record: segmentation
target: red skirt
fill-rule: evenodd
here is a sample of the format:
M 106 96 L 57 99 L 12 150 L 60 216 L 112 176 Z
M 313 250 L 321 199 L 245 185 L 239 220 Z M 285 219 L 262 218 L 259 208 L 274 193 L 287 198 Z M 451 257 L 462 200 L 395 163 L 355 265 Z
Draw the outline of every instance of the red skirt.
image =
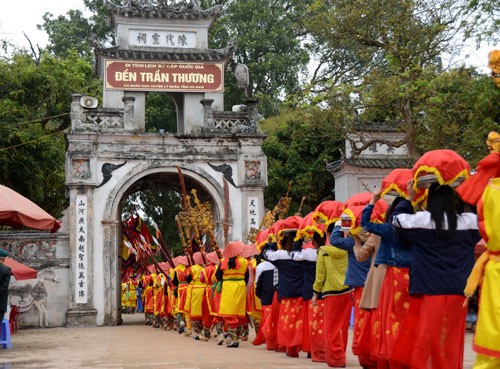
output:
M 402 324 L 408 312 L 409 306 L 409 268 L 392 267 L 388 266 L 381 290 L 378 306 L 374 314 L 372 329 L 372 340 L 373 344 L 372 357 L 378 360 L 388 361 L 393 350 Z
M 467 305 L 464 306 L 465 296 L 457 295 L 418 295 L 410 297 L 410 307 L 395 343 L 395 348 L 391 355 L 391 359 L 399 363 L 410 366 L 414 369 L 440 369 L 444 368 L 457 369 L 463 369 L 464 342 Z
M 376 368 L 377 366 L 375 361 L 371 359 L 371 328 L 372 314 L 373 310 L 368 310 L 360 309 L 359 306 L 364 287 L 354 287 L 354 322 L 353 333 L 352 352 L 358 356 L 358 361 L 363 368 Z
M 313 307 L 312 303 L 309 303 L 309 328 L 311 347 L 311 357 L 313 362 L 326 362 L 325 343 L 324 311 L 324 300 L 317 300 L 317 305 Z
M 277 336 L 279 317 L 280 308 L 280 304 L 277 297 L 277 292 L 275 292 L 273 298 L 272 305 L 263 306 L 262 309 L 263 315 L 262 322 L 261 326 L 262 332 L 265 338 L 266 346 L 267 350 L 277 350 L 278 348 Z
M 302 347 L 308 345 L 309 341 L 308 336 L 306 340 L 304 336 L 305 327 L 308 323 L 307 314 L 307 305 L 305 300 L 300 297 L 295 298 L 286 298 L 281 300 L 280 306 L 277 341 L 279 345 L 287 347 L 298 347 L 299 351 L 301 349 L 306 350 L 308 347 Z
M 325 344 L 325 357 L 327 365 L 338 367 L 346 365 L 346 354 L 350 317 L 352 310 L 352 297 L 351 293 L 344 293 L 346 294 L 328 296 L 323 299 L 324 303 L 324 318 Z

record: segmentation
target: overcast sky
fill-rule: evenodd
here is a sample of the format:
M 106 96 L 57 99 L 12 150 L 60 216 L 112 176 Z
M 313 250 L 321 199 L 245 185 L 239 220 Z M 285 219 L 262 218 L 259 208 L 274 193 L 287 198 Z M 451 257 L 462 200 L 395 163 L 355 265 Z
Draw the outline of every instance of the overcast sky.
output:
M 29 48 L 29 44 L 23 34 L 23 31 L 28 36 L 34 45 L 38 44 L 42 47 L 46 45 L 48 41 L 45 32 L 37 30 L 36 25 L 44 23 L 42 17 L 46 12 L 52 13 L 55 17 L 66 14 L 69 9 L 74 9 L 85 10 L 83 0 L 14 0 L 9 1 L 3 0 L 0 15 L 0 39 L 9 40 L 14 44 L 21 47 Z M 460 57 L 454 60 L 452 64 L 457 67 L 464 64 L 477 66 L 481 72 L 490 74 L 490 70 L 487 67 L 487 56 L 489 51 L 496 47 L 486 46 L 478 50 L 472 47 L 466 48 Z
M 85 8 L 82 0 L 49 0 L 45 1 L 39 0 L 13 0 L 10 1 L 2 0 L 2 8 L 0 12 L 0 39 L 10 40 L 13 44 L 28 48 L 29 44 L 23 34 L 23 31 L 29 37 L 33 44 L 39 44 L 41 47 L 46 45 L 47 41 L 46 32 L 37 30 L 36 25 L 43 23 L 43 15 L 47 12 L 52 13 L 55 17 L 65 14 L 70 9 L 79 9 L 83 11 Z

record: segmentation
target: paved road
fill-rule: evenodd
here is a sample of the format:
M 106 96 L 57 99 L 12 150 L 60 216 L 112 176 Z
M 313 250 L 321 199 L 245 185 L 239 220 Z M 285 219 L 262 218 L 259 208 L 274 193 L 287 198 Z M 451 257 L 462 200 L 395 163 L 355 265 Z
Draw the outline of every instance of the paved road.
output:
M 325 363 L 314 363 L 303 354 L 298 358 L 290 358 L 281 353 L 265 351 L 264 346 L 254 346 L 249 342 L 244 342 L 236 349 L 216 345 L 215 341 L 201 342 L 171 331 L 164 331 L 143 325 L 143 314 L 124 315 L 125 324 L 117 327 L 61 328 L 21 330 L 13 336 L 13 346 L 12 350 L 0 349 L 0 369 L 24 369 L 28 368 L 45 369 L 66 369 L 79 368 L 98 369 L 102 368 L 125 369 L 281 369 L 329 368 Z M 474 357 L 471 347 L 472 334 L 468 332 L 466 336 L 466 350 L 464 364 L 464 369 L 471 369 Z M 347 368 L 359 368 L 356 357 L 349 353 Z

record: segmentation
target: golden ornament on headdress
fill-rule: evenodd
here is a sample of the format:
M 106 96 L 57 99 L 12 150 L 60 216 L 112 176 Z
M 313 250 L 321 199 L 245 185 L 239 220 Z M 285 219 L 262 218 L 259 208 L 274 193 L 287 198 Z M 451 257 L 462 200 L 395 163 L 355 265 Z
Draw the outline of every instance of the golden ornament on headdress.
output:
M 497 131 L 493 131 L 488 134 L 488 136 L 486 142 L 489 151 L 491 152 L 495 152 L 500 153 L 500 135 Z
M 488 55 L 488 67 L 492 70 L 491 75 L 496 85 L 496 86 L 500 88 L 500 50 L 492 50 Z

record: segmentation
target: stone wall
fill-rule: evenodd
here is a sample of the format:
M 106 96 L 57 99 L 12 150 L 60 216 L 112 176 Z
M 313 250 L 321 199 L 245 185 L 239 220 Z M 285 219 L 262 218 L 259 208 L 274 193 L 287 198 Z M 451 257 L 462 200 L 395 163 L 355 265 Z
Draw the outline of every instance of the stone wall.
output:
M 50 327 L 66 326 L 66 313 L 68 309 L 70 272 L 69 259 L 69 234 L 63 231 L 52 234 L 47 232 L 31 231 L 17 231 L 7 232 L 0 232 L 0 248 L 5 249 L 13 259 L 37 270 L 38 274 L 36 279 L 18 281 L 12 276 L 9 288 L 9 304 L 20 305 L 19 328 Z

